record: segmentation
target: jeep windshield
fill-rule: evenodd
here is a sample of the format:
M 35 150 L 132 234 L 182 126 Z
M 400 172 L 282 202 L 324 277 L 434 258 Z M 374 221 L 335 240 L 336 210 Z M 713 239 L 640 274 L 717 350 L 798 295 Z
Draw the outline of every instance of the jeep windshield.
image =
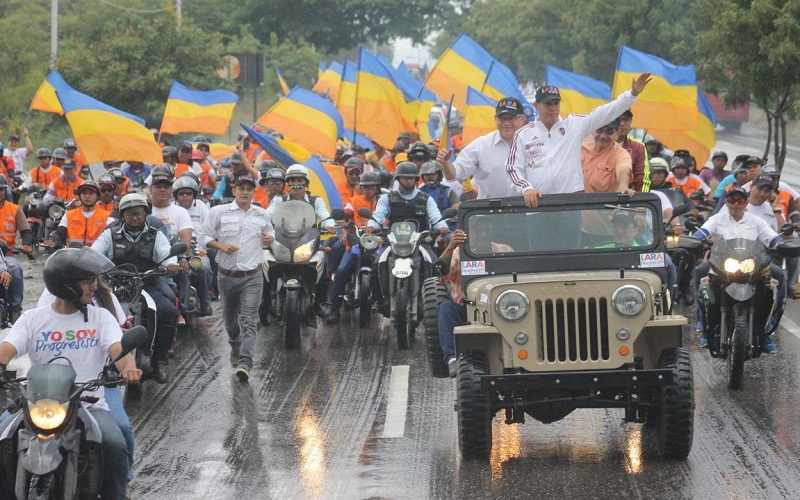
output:
M 653 225 L 655 219 L 651 205 L 607 204 L 602 206 L 560 207 L 547 208 L 536 211 L 515 209 L 474 212 L 468 216 L 466 225 L 468 253 L 474 256 L 506 254 L 531 254 L 571 252 L 585 252 L 588 248 L 593 252 L 618 252 L 628 250 L 645 251 L 658 243 Z

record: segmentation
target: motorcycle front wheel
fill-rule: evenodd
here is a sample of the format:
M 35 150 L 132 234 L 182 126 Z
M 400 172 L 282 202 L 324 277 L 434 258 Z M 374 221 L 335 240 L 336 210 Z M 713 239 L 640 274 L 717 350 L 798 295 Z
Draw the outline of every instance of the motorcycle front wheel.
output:
M 300 295 L 301 291 L 298 289 L 291 289 L 286 291 L 284 303 L 284 312 L 283 316 L 284 324 L 284 345 L 286 349 L 295 349 L 299 347 L 300 343 Z
M 728 389 L 738 390 L 742 389 L 743 383 L 745 356 L 746 358 L 746 350 L 749 337 L 749 319 L 747 303 L 737 303 L 734 307 L 734 326 L 731 341 L 730 339 L 729 350 L 727 358 L 727 368 L 729 380 L 728 385 Z
M 408 314 L 409 300 L 407 283 L 401 282 L 397 286 L 395 301 L 395 325 L 399 349 L 409 349 L 408 321 Z
M 369 273 L 364 273 L 359 276 L 360 283 L 359 288 L 358 306 L 359 308 L 359 327 L 362 328 L 366 327 L 369 323 L 371 318 L 371 311 L 370 294 L 371 278 Z

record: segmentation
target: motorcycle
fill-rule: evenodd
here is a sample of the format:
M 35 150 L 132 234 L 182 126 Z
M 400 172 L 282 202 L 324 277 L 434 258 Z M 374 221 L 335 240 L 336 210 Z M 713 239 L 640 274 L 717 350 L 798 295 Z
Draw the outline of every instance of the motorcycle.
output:
M 119 301 L 123 311 L 129 319 L 132 326 L 143 326 L 147 333 L 147 340 L 140 349 L 136 349 L 134 355 L 137 367 L 142 371 L 142 381 L 152 378 L 154 368 L 152 360 L 157 322 L 157 305 L 151 296 L 143 287 L 148 280 L 155 280 L 167 274 L 167 269 L 159 265 L 154 269 L 140 273 L 133 264 L 120 264 L 107 272 L 104 276 L 105 281 Z M 171 246 L 170 252 L 167 258 L 185 253 L 187 246 L 182 243 L 176 243 Z M 122 394 L 124 402 L 129 393 L 138 394 L 141 388 L 137 386 L 129 386 Z
M 109 361 L 96 379 L 82 382 L 75 382 L 76 372 L 67 358 L 57 357 L 49 363 L 31 367 L 26 377 L 16 378 L 3 383 L 18 386 L 20 395 L 8 410 L 11 415 L 0 426 L 0 498 L 35 499 L 97 499 L 104 474 L 101 451 L 102 436 L 95 420 L 82 404 L 96 402 L 99 398 L 82 395 L 87 391 L 92 391 L 104 386 L 114 386 L 123 383 L 113 364 L 146 341 L 147 333 L 143 327 L 132 328 L 122 335 L 122 351 L 116 359 Z
M 384 297 L 389 297 L 389 317 L 395 327 L 399 349 L 407 349 L 417 327 L 422 320 L 421 286 L 423 281 L 430 275 L 430 266 L 437 258 L 428 245 L 435 241 L 435 235 L 431 230 L 419 231 L 415 220 L 407 220 L 393 223 L 387 233 L 388 247 L 379 255 L 379 280 Z M 433 224 L 453 217 L 458 212 L 452 208 L 444 211 L 443 218 Z M 367 209 L 360 209 L 358 214 L 371 219 L 372 215 Z
M 74 200 L 66 201 L 63 199 L 57 199 L 47 208 L 47 217 L 44 222 L 43 240 L 47 240 L 50 239 L 50 235 L 59 225 L 66 211 L 79 206 L 80 201 L 76 199 Z
M 324 253 L 320 248 L 320 233 L 315 223 L 316 217 L 314 206 L 302 201 L 290 200 L 278 205 L 272 218 L 275 231 L 275 239 L 268 249 L 264 249 L 262 271 L 264 278 L 271 284 L 271 314 L 284 324 L 284 346 L 288 349 L 298 348 L 300 344 L 300 327 L 301 323 L 311 326 L 316 326 L 316 317 L 314 309 L 316 287 L 325 272 Z
M 729 389 L 741 389 L 743 385 L 744 365 L 746 360 L 759 357 L 762 351 L 762 340 L 778 327 L 784 297 L 779 297 L 778 281 L 770 276 L 770 265 L 773 253 L 785 257 L 796 257 L 800 255 L 800 238 L 784 239 L 770 250 L 758 239 L 753 231 L 747 227 L 737 225 L 724 235 L 717 235 L 709 257 L 710 273 L 700 279 L 700 306 L 704 315 L 704 333 L 709 342 L 709 350 L 712 357 L 725 359 L 727 364 L 728 384 Z
M 365 233 L 363 228 L 356 227 L 354 235 L 359 243 L 351 245 L 352 258 L 358 259 L 357 270 L 351 277 L 345 288 L 343 303 L 346 309 L 359 309 L 359 326 L 363 328 L 368 325 L 371 317 L 371 278 L 372 268 L 380 246 L 382 242 L 382 237 L 378 235 Z
M 44 229 L 42 209 L 42 201 L 46 190 L 41 184 L 33 183 L 27 190 L 27 195 L 23 210 L 29 224 L 32 234 L 32 242 L 31 246 L 34 253 L 37 253 L 41 242 L 45 240 L 44 235 Z

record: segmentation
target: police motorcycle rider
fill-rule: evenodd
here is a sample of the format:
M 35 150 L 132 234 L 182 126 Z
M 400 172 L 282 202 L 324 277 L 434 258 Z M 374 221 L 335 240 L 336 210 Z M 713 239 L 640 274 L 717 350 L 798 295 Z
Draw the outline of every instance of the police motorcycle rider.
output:
M 94 379 L 104 368 L 107 357 L 114 358 L 121 353 L 121 329 L 111 313 L 101 307 L 90 307 L 99 276 L 114 266 L 108 259 L 86 248 L 59 250 L 49 257 L 44 266 L 43 278 L 46 289 L 57 298 L 51 305 L 27 311 L 13 328 L 0 347 L 0 373 L 14 356 L 28 354 L 33 365 L 45 364 L 59 356 L 70 361 L 79 381 Z M 126 442 L 104 398 L 104 388 L 100 387 L 86 394 L 100 398 L 96 403 L 85 403 L 84 407 L 99 427 L 102 437 L 102 452 L 103 475 L 100 497 L 104 499 L 123 500 L 126 496 L 128 469 L 128 450 Z M 70 343 L 50 338 L 43 340 L 41 332 L 60 330 L 65 331 L 77 331 L 81 329 L 94 329 L 96 342 L 58 350 L 47 348 Z M 115 364 L 125 383 L 136 383 L 142 374 L 131 355 L 126 355 Z M 38 348 L 43 341 L 44 348 Z
M 363 194 L 354 196 L 345 206 L 345 215 L 347 220 L 351 220 L 356 223 L 364 223 L 369 221 L 357 213 L 360 208 L 367 208 L 371 213 L 375 211 L 380 193 L 381 178 L 379 172 L 367 172 L 362 174 L 359 183 Z M 331 310 L 327 320 L 327 324 L 337 324 L 340 319 L 340 310 L 346 285 L 358 268 L 359 256 L 347 251 L 335 272 L 331 296 Z M 346 233 L 353 236 L 350 242 L 350 246 L 360 243 L 353 233 Z
M 419 175 L 416 164 L 410 162 L 401 162 L 396 166 L 395 177 L 399 189 L 380 196 L 372 218 L 365 230 L 369 233 L 373 233 L 383 229 L 379 222 L 388 219 L 389 228 L 393 223 L 411 219 L 417 221 L 418 231 L 428 230 L 432 226 L 442 234 L 450 232 L 446 222 L 441 220 L 441 214 L 433 198 L 417 189 L 416 185 L 419 179 Z M 380 304 L 382 312 L 388 317 L 389 313 L 389 298 L 383 295 L 380 284 L 381 265 L 386 266 L 386 252 L 384 251 L 373 269 L 372 278 L 372 292 L 375 299 Z M 431 261 L 436 259 L 427 245 L 421 245 L 422 251 L 429 252 Z
M 170 252 L 170 241 L 162 232 L 146 223 L 146 218 L 150 211 L 150 206 L 146 196 L 139 193 L 129 193 L 120 200 L 119 211 L 122 223 L 107 228 L 90 248 L 113 261 L 114 265 L 133 264 L 139 272 L 155 269 L 158 264 L 163 262 L 169 275 L 175 276 L 180 270 L 175 256 L 167 258 Z M 175 305 L 175 296 L 168 284 L 161 276 L 144 284 L 144 288 L 157 304 L 157 323 L 153 353 L 154 379 L 162 385 L 168 381 L 167 365 L 168 361 L 168 352 L 171 347 L 176 330 L 178 311 Z
M 194 230 L 194 234 L 198 235 L 203 223 L 211 210 L 206 202 L 198 201 L 200 190 L 199 184 L 188 172 L 178 177 L 172 184 L 173 204 L 183 208 L 189 213 Z M 197 288 L 200 305 L 200 310 L 197 316 L 201 317 L 210 316 L 213 312 L 211 308 L 209 290 L 212 273 L 211 264 L 208 256 L 205 252 L 201 252 L 202 266 L 194 276 L 197 282 Z
M 423 183 L 418 189 L 427 194 L 434 199 L 441 213 L 448 208 L 458 208 L 459 202 L 459 196 L 448 186 L 442 183 L 444 177 L 441 166 L 438 162 L 430 160 L 422 164 L 419 173 L 422 179 Z
M 314 207 L 317 221 L 329 234 L 336 234 L 337 227 L 321 197 L 313 196 L 307 191 L 310 179 L 307 167 L 299 164 L 293 164 L 285 172 L 286 183 L 289 187 L 289 194 L 285 194 L 274 197 L 266 212 L 272 221 L 277 206 L 286 201 L 293 200 L 306 202 Z M 325 302 L 327 298 L 330 281 L 329 273 L 325 273 L 316 285 L 314 311 L 319 317 L 326 317 L 328 313 Z M 274 221 L 277 226 L 281 221 Z

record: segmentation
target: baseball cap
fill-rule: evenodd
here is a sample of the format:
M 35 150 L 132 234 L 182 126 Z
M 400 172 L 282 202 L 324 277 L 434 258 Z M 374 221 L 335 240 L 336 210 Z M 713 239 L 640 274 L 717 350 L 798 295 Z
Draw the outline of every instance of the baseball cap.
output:
M 598 128 L 597 130 L 600 130 L 604 128 L 609 128 L 613 130 L 611 131 L 615 131 L 619 129 L 619 119 L 616 119 Z
M 520 115 L 524 112 L 523 107 L 521 101 L 515 98 L 511 97 L 505 97 L 497 103 L 495 116 L 500 116 L 506 114 L 516 116 Z
M 237 177 L 234 183 L 235 186 L 238 186 L 244 183 L 249 183 L 256 187 L 257 183 L 256 182 L 251 176 L 247 175 Z
M 19 140 L 20 138 L 18 134 L 14 133 L 11 133 L 9 137 L 9 141 L 12 140 Z
M 743 167 L 749 164 L 753 164 L 764 165 L 764 164 L 763 160 L 759 157 L 755 156 L 751 156 L 742 162 Z
M 761 170 L 761 174 L 765 175 L 769 175 L 775 177 L 780 177 L 780 171 L 777 166 L 773 165 L 764 165 Z
M 611 224 L 635 224 L 635 215 L 633 212 L 626 210 L 620 210 L 615 213 L 611 219 Z
M 735 176 L 742 173 L 747 173 L 747 171 L 743 164 L 741 164 L 737 166 L 732 170 L 733 175 Z
M 752 185 L 756 187 L 763 186 L 768 186 L 772 187 L 774 179 L 773 176 L 762 173 L 756 176 L 752 181 Z
M 560 91 L 557 87 L 549 85 L 543 85 L 536 90 L 535 97 L 535 102 L 547 103 L 554 101 L 560 101 L 561 99 Z
M 740 195 L 741 197 L 746 198 L 749 196 L 747 191 L 742 187 L 737 186 L 732 188 L 731 188 L 726 195 L 726 198 L 736 195 Z

